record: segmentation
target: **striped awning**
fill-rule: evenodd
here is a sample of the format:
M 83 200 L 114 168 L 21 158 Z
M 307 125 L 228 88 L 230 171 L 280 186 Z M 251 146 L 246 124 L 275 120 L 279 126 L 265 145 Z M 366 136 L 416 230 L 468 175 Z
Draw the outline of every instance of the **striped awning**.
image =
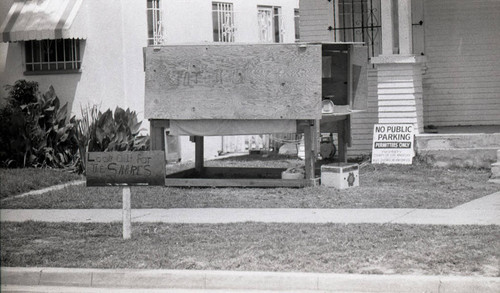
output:
M 86 39 L 84 17 L 79 12 L 83 0 L 15 0 L 10 9 L 0 28 L 0 42 L 8 42 L 49 39 L 71 38 Z

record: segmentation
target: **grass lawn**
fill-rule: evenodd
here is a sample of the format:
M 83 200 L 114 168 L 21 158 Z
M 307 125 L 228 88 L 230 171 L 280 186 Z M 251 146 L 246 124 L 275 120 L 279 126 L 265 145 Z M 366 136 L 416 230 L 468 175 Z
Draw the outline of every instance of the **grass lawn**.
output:
M 85 179 L 81 176 L 64 170 L 54 169 L 42 169 L 28 168 L 10 169 L 0 168 L 0 199 L 10 196 L 44 188 L 47 187 L 71 181 Z
M 500 185 L 488 183 L 490 172 L 485 170 L 467 169 L 449 169 L 437 168 L 417 162 L 410 166 L 398 165 L 397 166 L 362 164 L 360 170 L 360 187 L 344 190 L 338 190 L 321 186 L 300 189 L 280 188 L 261 189 L 257 188 L 178 188 L 156 187 L 132 187 L 132 208 L 312 208 L 451 208 L 500 190 Z M 117 187 L 95 187 L 74 186 L 40 195 L 4 201 L 1 204 L 2 208 L 55 208 L 61 209 L 82 208 L 121 208 L 121 189 Z M 276 157 L 264 158 L 260 156 L 245 156 L 205 162 L 207 166 L 274 167 L 288 167 L 300 165 L 303 161 L 285 157 Z M 176 165 L 170 168 L 170 173 L 190 166 Z
M 500 226 L 443 226 L 380 224 L 274 224 L 252 223 L 210 225 L 192 224 L 134 224 L 132 240 L 126 241 L 121 238 L 121 224 L 82 224 L 25 222 L 25 223 L 1 223 L 1 266 L 112 268 L 163 269 L 176 269 L 325 272 L 341 273 L 463 275 L 500 276 Z

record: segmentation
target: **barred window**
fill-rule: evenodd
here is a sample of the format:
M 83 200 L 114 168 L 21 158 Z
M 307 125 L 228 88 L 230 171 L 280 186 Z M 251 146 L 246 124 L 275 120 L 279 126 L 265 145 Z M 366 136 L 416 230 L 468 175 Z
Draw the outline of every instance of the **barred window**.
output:
M 212 5 L 213 34 L 213 42 L 235 42 L 235 25 L 234 18 L 233 3 L 213 2 Z
M 335 0 L 333 3 L 334 26 L 332 27 L 334 40 L 340 42 L 362 42 L 368 45 L 369 53 L 370 57 L 377 56 L 380 54 L 381 47 L 380 18 L 380 0 Z
M 275 6 L 258 6 L 258 15 L 259 37 L 259 41 L 264 42 L 272 42 L 279 43 L 283 42 L 283 37 L 284 31 L 282 18 L 281 11 L 281 7 Z
M 81 68 L 81 43 L 79 39 L 64 39 L 50 40 L 37 40 L 25 41 L 25 49 L 26 73 L 48 73 L 52 72 L 56 73 L 67 72 L 78 72 Z
M 162 12 L 160 4 L 160 0 L 147 0 L 147 12 L 148 34 L 148 45 L 159 45 L 164 43 L 164 36 L 163 27 Z
M 295 41 L 298 42 L 300 41 L 300 28 L 299 30 L 300 24 L 300 14 L 299 9 L 294 9 L 294 13 L 295 37 Z

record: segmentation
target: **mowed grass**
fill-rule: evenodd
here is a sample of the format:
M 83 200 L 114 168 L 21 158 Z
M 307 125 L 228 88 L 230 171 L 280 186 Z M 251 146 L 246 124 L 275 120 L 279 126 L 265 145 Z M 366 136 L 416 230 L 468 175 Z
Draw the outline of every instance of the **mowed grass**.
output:
M 10 169 L 0 168 L 0 199 L 6 198 L 6 197 L 40 189 L 76 180 L 81 180 L 85 177 L 66 171 L 68 170 L 52 169 L 42 169 L 28 168 Z
M 140 187 L 132 187 L 132 208 L 139 208 L 429 208 L 451 208 L 500 190 L 500 185 L 488 183 L 490 172 L 486 170 L 468 169 L 443 169 L 416 162 L 412 165 L 384 165 L 360 164 L 360 187 L 343 190 L 338 190 L 321 186 L 295 189 L 287 188 L 195 188 Z M 46 209 L 99 208 L 121 208 L 121 187 L 95 187 L 73 186 L 62 190 L 49 192 L 45 194 L 16 199 L 3 200 L 1 204 L 2 208 L 42 208 Z M 293 158 L 281 157 L 245 156 L 206 162 L 206 166 L 245 167 L 279 167 L 283 168 L 299 166 L 303 162 Z M 169 167 L 170 173 L 192 166 L 188 164 Z
M 1 266 L 109 268 L 219 270 L 319 272 L 375 274 L 407 274 L 499 276 L 500 246 L 500 226 L 442 226 L 382 224 L 275 224 L 251 223 L 208 225 L 196 224 L 134 224 L 132 239 L 126 241 L 121 238 L 122 228 L 120 223 L 110 224 L 26 223 L 1 223 Z

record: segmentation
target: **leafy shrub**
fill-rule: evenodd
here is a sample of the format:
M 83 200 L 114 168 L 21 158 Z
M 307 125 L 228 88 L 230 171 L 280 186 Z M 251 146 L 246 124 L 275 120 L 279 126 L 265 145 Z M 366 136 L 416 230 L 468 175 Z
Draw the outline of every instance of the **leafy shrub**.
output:
M 89 151 L 125 151 L 144 150 L 148 149 L 149 138 L 146 136 L 139 136 L 140 131 L 140 127 L 142 123 L 137 121 L 137 116 L 136 112 L 129 109 L 125 110 L 119 107 L 116 107 L 114 115 L 109 108 L 106 112 L 98 114 L 95 130 L 95 135 L 90 137 L 89 146 Z
M 42 95 L 38 90 L 38 83 L 30 81 L 19 80 L 12 86 L 5 86 L 9 90 L 8 105 L 0 111 L 0 122 L 2 126 L 0 132 L 0 161 L 4 165 L 11 167 L 61 167 L 68 166 L 73 163 L 77 148 L 75 137 L 75 121 L 74 117 L 67 121 L 67 103 L 61 107 L 60 102 L 52 86 Z
M 6 88 L 9 92 L 8 101 L 9 99 L 9 104 L 15 107 L 32 103 L 35 103 L 37 100 L 38 91 L 39 87 L 38 83 L 34 81 L 18 80 L 12 86 L 7 84 Z
M 135 111 L 127 110 L 117 107 L 114 114 L 109 109 L 102 114 L 95 106 L 82 109 L 82 119 L 72 118 L 68 120 L 68 104 L 61 105 L 52 85 L 43 95 L 38 90 L 38 82 L 19 80 L 12 86 L 5 86 L 9 93 L 7 106 L 0 110 L 0 163 L 5 166 L 12 167 L 72 167 L 78 173 L 85 173 L 85 160 L 87 151 L 132 151 L 149 149 L 149 136 L 140 136 L 140 124 Z
M 140 151 L 149 149 L 150 140 L 149 136 L 140 135 L 142 121 L 138 121 L 136 112 L 129 109 L 124 110 L 117 106 L 114 113 L 109 109 L 103 113 L 99 111 L 96 106 L 93 106 L 82 109 L 82 119 L 77 121 L 77 139 L 79 148 L 80 158 L 85 158 L 88 151 L 92 152 L 113 151 Z M 85 170 L 85 160 L 80 160 L 77 168 L 82 174 Z

